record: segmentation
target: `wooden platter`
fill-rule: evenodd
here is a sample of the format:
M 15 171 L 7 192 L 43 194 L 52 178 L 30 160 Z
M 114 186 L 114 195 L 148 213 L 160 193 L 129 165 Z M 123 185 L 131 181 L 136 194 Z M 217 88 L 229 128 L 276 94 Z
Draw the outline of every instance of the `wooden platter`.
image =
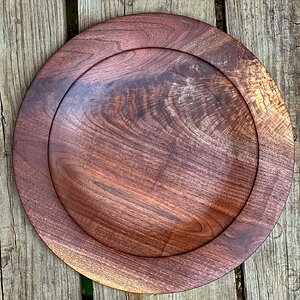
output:
M 190 18 L 166 14 L 141 14 L 114 19 L 95 26 L 80 34 L 68 42 L 51 57 L 35 77 L 22 103 L 15 127 L 13 158 L 17 187 L 26 212 L 35 229 L 51 250 L 72 267 L 89 278 L 112 287 L 139 293 L 162 293 L 180 291 L 203 285 L 229 272 L 253 253 L 269 234 L 284 206 L 288 194 L 293 172 L 293 136 L 289 116 L 280 92 L 264 67 L 251 52 L 234 39 L 212 26 Z

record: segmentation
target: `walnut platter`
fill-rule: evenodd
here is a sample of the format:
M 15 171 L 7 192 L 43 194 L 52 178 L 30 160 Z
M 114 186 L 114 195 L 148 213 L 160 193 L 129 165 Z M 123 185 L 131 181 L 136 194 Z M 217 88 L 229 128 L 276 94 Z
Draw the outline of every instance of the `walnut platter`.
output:
M 38 233 L 52 251 L 72 267 L 89 278 L 112 287 L 139 293 L 162 293 L 180 291 L 203 285 L 227 273 L 251 255 L 269 234 L 284 206 L 288 194 L 293 172 L 293 136 L 289 117 L 280 92 L 264 67 L 252 53 L 234 39 L 212 26 L 186 17 L 164 14 L 141 14 L 114 19 L 95 26 L 80 34 L 68 42 L 51 57 L 35 77 L 23 101 L 16 123 L 14 139 L 14 168 L 18 190 L 27 215 Z

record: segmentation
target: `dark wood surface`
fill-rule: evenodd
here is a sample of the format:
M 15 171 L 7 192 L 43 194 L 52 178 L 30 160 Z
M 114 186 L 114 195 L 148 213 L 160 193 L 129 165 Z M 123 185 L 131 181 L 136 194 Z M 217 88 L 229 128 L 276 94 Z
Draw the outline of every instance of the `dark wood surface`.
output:
M 156 293 L 184 290 L 207 283 L 225 274 L 246 259 L 265 239 L 274 225 L 285 203 L 291 181 L 293 161 L 293 139 L 289 117 L 278 89 L 260 62 L 239 43 L 212 26 L 189 18 L 163 14 L 146 14 L 120 18 L 100 24 L 84 32 L 63 46 L 44 66 L 37 75 L 25 97 L 16 124 L 14 144 L 14 166 L 18 190 L 27 214 L 37 231 L 49 247 L 68 264 L 90 278 L 113 287 L 135 292 Z

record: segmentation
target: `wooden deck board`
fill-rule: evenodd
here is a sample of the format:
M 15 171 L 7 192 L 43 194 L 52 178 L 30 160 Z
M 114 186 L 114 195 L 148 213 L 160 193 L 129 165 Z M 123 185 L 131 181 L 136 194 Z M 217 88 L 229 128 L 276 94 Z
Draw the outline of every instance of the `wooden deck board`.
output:
M 11 151 L 14 123 L 19 106 L 26 90 L 35 74 L 48 57 L 65 42 L 66 37 L 65 14 L 65 6 L 64 1 L 48 0 L 31 1 L 11 0 L 0 1 L 0 60 L 0 107 L 1 111 L 0 134 L 0 220 L 1 254 L 1 282 L 2 286 L 0 295 L 3 300 L 12 299 L 81 299 L 79 275 L 66 265 L 51 252 L 40 239 L 25 215 L 16 190 L 12 169 Z
M 300 209 L 300 86 L 300 75 L 299 71 L 300 65 L 300 2 L 296 0 L 289 1 L 285 0 L 271 1 L 258 0 L 254 1 L 244 1 L 234 0 L 226 2 L 227 22 L 228 32 L 247 46 L 266 66 L 279 86 L 285 97 L 293 124 L 295 137 L 295 173 L 289 198 L 285 209 L 271 235 L 258 250 L 255 254 L 246 261 L 243 266 L 245 285 L 245 299 L 280 300 L 300 299 Z

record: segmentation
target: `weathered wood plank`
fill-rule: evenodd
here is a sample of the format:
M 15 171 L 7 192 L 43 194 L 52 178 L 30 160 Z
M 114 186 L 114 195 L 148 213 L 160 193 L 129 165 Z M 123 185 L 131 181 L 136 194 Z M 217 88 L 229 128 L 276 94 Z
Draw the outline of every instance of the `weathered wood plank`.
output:
M 58 47 L 64 43 L 66 38 L 65 13 L 65 1 L 47 0 L 29 1 L 15 0 L 0 1 L 0 45 L 1 49 L 0 76 L 0 102 L 1 106 L 0 141 L 0 199 L 1 219 L 0 226 L 1 248 L 1 282 L 2 288 L 1 295 L 2 299 L 81 299 L 79 278 L 78 274 L 66 265 L 51 252 L 39 238 L 25 215 L 16 190 L 12 169 L 11 151 L 13 130 L 17 112 L 24 94 L 34 75 L 44 62 Z
M 215 25 L 216 21 L 215 12 L 215 1 L 198 1 L 200 2 L 189 0 L 167 0 L 163 1 L 157 0 L 126 0 L 125 3 L 125 15 L 140 13 L 145 12 L 161 12 L 178 14 L 187 16 L 207 22 L 211 24 Z
M 211 24 L 215 24 L 215 10 L 214 1 L 201 2 L 196 4 L 194 1 L 188 0 L 179 0 L 173 1 L 167 0 L 163 1 L 157 0 L 143 0 L 133 1 L 129 0 L 124 1 L 120 0 L 107 0 L 103 1 L 95 0 L 78 0 L 78 18 L 79 30 L 82 31 L 85 29 L 98 23 L 114 17 L 136 13 L 147 12 L 158 12 L 175 13 L 184 15 L 205 21 Z
M 111 300 L 109 299 L 120 300 L 128 300 L 128 293 L 120 290 L 114 289 L 111 288 L 94 282 L 93 285 L 93 296 L 95 300 L 101 299 L 102 300 L 106 299 Z
M 79 31 L 82 31 L 98 23 L 115 17 L 124 15 L 125 8 L 124 1 L 120 0 L 106 0 L 102 1 L 98 0 L 78 0 L 78 21 Z
M 106 286 L 96 283 L 94 283 L 94 299 L 97 300 L 199 300 L 213 300 L 217 299 L 228 300 L 232 300 L 236 299 L 236 291 L 234 273 L 233 271 L 222 278 L 214 282 L 200 288 L 193 289 L 185 292 L 169 294 L 157 295 L 148 295 L 129 293 L 122 291 L 110 288 Z
M 265 64 L 278 84 L 285 97 L 290 113 L 293 124 L 295 137 L 295 173 L 289 198 L 285 209 L 272 233 L 259 250 L 245 262 L 243 267 L 245 280 L 245 294 L 247 299 L 300 299 L 300 219 L 300 128 L 300 75 L 299 71 L 300 65 L 300 1 L 294 0 L 262 1 L 264 0 L 248 1 L 233 0 L 226 2 L 228 32 L 243 43 L 256 54 L 261 61 Z
M 197 2 L 190 0 L 175 0 L 171 1 L 167 0 L 163 1 L 153 0 L 124 1 L 118 0 L 109 1 L 89 0 L 79 0 L 78 5 L 79 9 L 78 13 L 79 17 L 79 32 L 90 26 L 113 17 L 126 14 L 127 15 L 134 13 L 149 12 L 165 12 L 186 15 L 212 24 L 216 23 L 214 0 Z M 176 300 L 193 299 L 193 300 L 202 299 L 208 300 L 213 299 L 225 299 L 232 300 L 236 299 L 235 277 L 234 272 L 232 272 L 217 281 L 203 287 L 189 291 L 181 293 L 161 295 L 144 295 L 132 294 L 115 290 L 99 284 L 94 283 L 94 299 L 98 300 L 103 299 L 107 300 L 114 299 L 151 300 L 149 299 L 165 300 L 172 299 Z
M 214 282 L 200 288 L 193 289 L 185 292 L 169 294 L 157 295 L 147 295 L 129 294 L 127 299 L 130 300 L 213 300 L 217 299 L 228 300 L 232 300 L 236 299 L 236 295 L 234 277 L 233 273 L 230 273 L 222 278 Z

